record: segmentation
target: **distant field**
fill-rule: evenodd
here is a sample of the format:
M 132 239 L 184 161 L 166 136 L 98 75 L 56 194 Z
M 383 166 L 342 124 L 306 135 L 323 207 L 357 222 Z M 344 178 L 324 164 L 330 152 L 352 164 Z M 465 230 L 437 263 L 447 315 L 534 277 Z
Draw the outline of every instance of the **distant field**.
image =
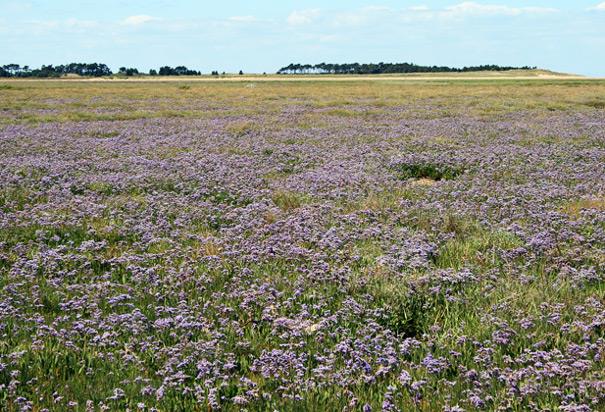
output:
M 368 104 L 367 110 L 388 112 L 399 107 L 407 107 L 419 112 L 433 109 L 454 113 L 465 113 L 486 116 L 523 110 L 547 111 L 556 110 L 578 110 L 603 107 L 605 80 L 565 78 L 559 79 L 535 78 L 529 79 L 501 78 L 485 80 L 462 77 L 454 79 L 435 77 L 428 80 L 412 76 L 410 82 L 383 75 L 380 82 L 362 75 L 353 80 L 338 76 L 339 82 L 326 82 L 322 76 L 306 76 L 302 82 L 295 76 L 274 76 L 269 83 L 260 82 L 257 78 L 245 80 L 238 77 L 236 82 L 215 79 L 201 82 L 197 79 L 176 77 L 147 81 L 131 79 L 121 80 L 16 80 L 0 81 L 0 124 L 50 122 L 56 121 L 131 120 L 146 118 L 205 118 L 252 114 L 265 114 L 278 112 L 292 105 L 342 109 L 364 103 Z
M 605 410 L 605 81 L 534 71 L 528 73 L 354 77 L 294 76 L 104 80 L 0 80 L 0 410 L 156 410 L 342 411 Z
M 575 79 L 589 79 L 585 77 L 572 74 L 559 73 L 545 70 L 513 70 L 509 71 L 490 71 L 455 73 L 420 73 L 365 75 L 332 75 L 302 74 L 296 75 L 253 74 L 237 75 L 231 74 L 216 76 L 205 75 L 201 76 L 139 76 L 129 77 L 117 75 L 105 78 L 84 78 L 77 76 L 70 76 L 59 79 L 56 81 L 131 81 L 176 82 L 188 81 L 192 82 L 225 81 L 247 82 L 252 81 L 282 81 L 286 82 L 299 81 L 360 81 L 364 82 L 369 81 L 420 80 L 495 80 L 499 79 L 520 80 L 542 79 L 546 80 Z M 11 81 L 51 81 L 47 79 L 26 78 L 28 79 L 11 79 Z

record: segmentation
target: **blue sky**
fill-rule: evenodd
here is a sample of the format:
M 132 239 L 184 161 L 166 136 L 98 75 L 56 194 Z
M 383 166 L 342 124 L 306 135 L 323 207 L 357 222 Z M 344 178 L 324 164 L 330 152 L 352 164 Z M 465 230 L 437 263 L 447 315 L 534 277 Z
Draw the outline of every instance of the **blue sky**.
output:
M 67 63 L 73 61 L 104 62 L 115 70 L 122 65 L 146 70 L 164 65 L 183 65 L 207 72 L 214 70 L 257 72 L 272 72 L 292 62 L 308 63 L 331 62 L 413 62 L 419 64 L 460 66 L 492 63 L 504 65 L 530 65 L 566 72 L 605 76 L 605 0 L 516 0 L 433 0 L 404 1 L 384 0 L 308 1 L 268 0 L 263 1 L 225 0 L 204 1 L 152 0 L 78 0 L 0 0 L 0 64 L 17 63 L 33 66 Z

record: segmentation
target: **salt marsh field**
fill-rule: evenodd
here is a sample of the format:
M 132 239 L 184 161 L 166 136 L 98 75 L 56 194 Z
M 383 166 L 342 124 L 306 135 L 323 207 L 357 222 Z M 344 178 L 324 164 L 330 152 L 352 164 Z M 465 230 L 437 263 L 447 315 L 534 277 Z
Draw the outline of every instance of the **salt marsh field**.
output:
M 605 411 L 605 81 L 573 78 L 432 78 L 283 81 L 273 78 L 232 81 L 0 81 L 0 410 L 259 411 Z

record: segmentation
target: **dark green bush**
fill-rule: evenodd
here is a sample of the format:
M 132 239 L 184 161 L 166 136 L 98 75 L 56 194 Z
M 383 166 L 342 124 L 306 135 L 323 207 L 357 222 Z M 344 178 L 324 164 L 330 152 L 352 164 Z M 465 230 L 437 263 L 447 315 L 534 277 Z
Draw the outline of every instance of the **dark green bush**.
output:
M 442 180 L 450 180 L 455 178 L 462 173 L 461 169 L 445 165 L 440 165 L 428 163 L 415 163 L 411 164 L 402 164 L 397 166 L 398 175 L 400 179 L 421 178 L 429 179 L 437 181 Z

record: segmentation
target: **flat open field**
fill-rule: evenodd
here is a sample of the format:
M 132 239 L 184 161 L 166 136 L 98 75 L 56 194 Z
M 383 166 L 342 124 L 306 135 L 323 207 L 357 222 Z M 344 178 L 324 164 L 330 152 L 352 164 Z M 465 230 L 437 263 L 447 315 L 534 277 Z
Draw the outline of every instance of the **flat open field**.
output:
M 336 75 L 324 74 L 319 75 L 301 74 L 278 75 L 272 74 L 251 74 L 239 75 L 231 74 L 216 76 L 207 75 L 197 76 L 136 76 L 128 77 L 121 75 L 117 75 L 105 78 L 85 78 L 75 75 L 70 75 L 56 80 L 62 82 L 70 81 L 81 82 L 113 82 L 117 81 L 140 82 L 206 82 L 260 82 L 313 82 L 336 81 L 340 82 L 397 81 L 414 81 L 453 80 L 585 80 L 591 79 L 580 75 L 560 73 L 544 70 L 513 70 L 509 71 L 493 71 L 450 73 L 417 73 L 395 74 L 357 75 L 346 75 L 340 74 Z M 28 78 L 24 81 L 41 81 L 47 83 L 53 80 L 32 78 Z M 24 79 L 12 79 L 12 81 L 19 81 Z M 595 78 L 592 80 L 604 80 Z
M 129 81 L 0 81 L 0 410 L 109 410 L 390 411 L 534 410 L 605 411 L 605 81 L 571 79 L 360 79 L 348 81 Z

